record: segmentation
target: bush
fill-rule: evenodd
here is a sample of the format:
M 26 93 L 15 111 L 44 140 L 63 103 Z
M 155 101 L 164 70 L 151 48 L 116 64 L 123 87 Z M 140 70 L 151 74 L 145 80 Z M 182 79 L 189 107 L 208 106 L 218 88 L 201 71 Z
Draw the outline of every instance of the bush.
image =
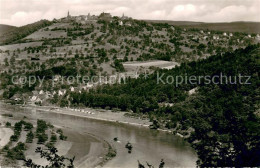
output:
M 48 127 L 46 122 L 42 120 L 37 120 L 37 127 L 36 131 L 37 135 L 39 133 L 45 133 L 45 129 L 46 131 Z
M 42 144 L 46 142 L 48 139 L 48 135 L 44 133 L 40 133 L 42 134 L 38 134 L 38 142 L 36 143 L 41 144 Z
M 21 132 L 22 128 L 22 124 L 23 124 L 20 120 L 20 122 L 15 123 L 14 127 L 14 131 Z
M 59 134 L 63 134 L 63 131 L 61 129 L 57 129 L 56 133 L 57 132 Z
M 57 141 L 57 137 L 56 134 L 53 134 L 51 137 L 51 142 L 56 142 Z
M 45 146 L 48 148 L 53 148 L 54 147 L 54 143 L 50 142 L 48 142 L 48 144 L 47 142 Z
M 16 135 L 12 135 L 10 138 L 10 141 L 17 142 L 19 137 L 19 136 L 15 134 Z
M 6 127 L 11 127 L 11 123 L 10 122 L 6 122 Z
M 32 131 L 31 131 L 27 133 L 26 138 L 26 143 L 32 143 L 33 141 L 34 135 Z
M 19 142 L 15 147 L 7 151 L 7 155 L 5 156 L 7 157 L 14 160 L 14 159 L 19 160 L 24 160 L 25 158 L 24 152 L 26 149 L 26 147 L 24 143 Z
M 24 129 L 27 131 L 32 129 L 33 127 L 34 126 L 30 123 L 25 123 Z
M 67 136 L 65 136 L 62 134 L 59 136 L 60 140 L 67 140 Z

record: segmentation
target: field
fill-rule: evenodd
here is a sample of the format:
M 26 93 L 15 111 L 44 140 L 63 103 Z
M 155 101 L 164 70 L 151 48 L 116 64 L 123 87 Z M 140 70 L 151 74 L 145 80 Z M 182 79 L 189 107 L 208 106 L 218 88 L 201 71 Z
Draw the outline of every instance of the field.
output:
M 0 50 L 5 51 L 7 50 L 12 51 L 19 49 L 22 50 L 26 47 L 26 48 L 31 47 L 41 46 L 43 42 L 39 41 L 41 42 L 32 42 L 24 43 L 12 44 L 8 45 L 0 46 Z
M 61 30 L 62 31 L 45 31 L 41 29 L 41 30 L 34 33 L 33 33 L 25 38 L 26 39 L 40 40 L 44 39 L 55 38 L 62 38 L 67 37 L 67 33 L 66 32 Z
M 179 65 L 178 63 L 169 61 L 156 60 L 154 61 L 136 62 L 127 62 L 123 63 L 124 68 L 128 71 L 135 71 L 139 69 L 139 68 L 143 68 L 147 69 L 151 67 L 156 67 L 164 69 L 170 69 L 174 68 L 174 67 Z

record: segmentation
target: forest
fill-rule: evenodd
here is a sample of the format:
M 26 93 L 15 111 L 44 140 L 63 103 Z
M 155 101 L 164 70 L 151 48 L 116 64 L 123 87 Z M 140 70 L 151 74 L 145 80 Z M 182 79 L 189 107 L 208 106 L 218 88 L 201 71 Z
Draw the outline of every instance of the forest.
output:
M 96 89 L 81 94 L 75 93 L 70 93 L 70 101 L 74 106 L 83 105 L 90 107 L 100 107 L 108 109 L 117 108 L 124 110 L 131 110 L 136 113 L 148 114 L 151 119 L 162 119 L 167 120 L 166 127 L 171 128 L 178 127 L 177 129 L 182 130 L 195 129 L 187 139 L 196 151 L 199 157 L 197 164 L 201 166 L 259 166 L 260 162 L 259 158 L 260 154 L 260 128 L 259 111 L 259 88 L 260 84 L 259 75 L 259 54 L 259 45 L 253 45 L 243 49 L 239 49 L 231 53 L 219 54 L 212 56 L 207 59 L 183 64 L 181 66 L 171 70 L 156 70 L 159 72 L 174 76 L 178 75 L 199 76 L 208 75 L 212 77 L 221 73 L 230 76 L 237 76 L 240 74 L 250 76 L 250 84 L 243 84 L 238 82 L 233 84 L 205 84 L 205 81 L 198 84 L 185 83 L 177 87 L 172 84 L 162 84 L 158 85 L 156 82 L 156 72 L 148 77 L 143 76 L 137 79 L 128 79 L 126 84 L 103 85 Z M 190 95 L 187 92 L 193 88 L 197 88 L 196 94 Z M 159 106 L 163 102 L 172 103 L 172 106 Z

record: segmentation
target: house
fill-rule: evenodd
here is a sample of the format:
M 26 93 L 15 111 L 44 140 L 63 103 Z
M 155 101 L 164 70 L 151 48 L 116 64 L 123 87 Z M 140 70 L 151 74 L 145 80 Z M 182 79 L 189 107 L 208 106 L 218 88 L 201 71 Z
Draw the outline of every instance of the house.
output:
M 209 36 L 204 36 L 203 38 L 205 41 L 208 37 Z
M 224 31 L 223 36 L 227 36 L 227 33 L 225 32 Z
M 33 102 L 37 100 L 37 95 L 36 97 L 35 95 L 31 97 L 30 101 L 34 101 Z
M 42 89 L 39 93 L 40 95 L 44 94 L 44 91 Z
M 191 95 L 195 93 L 197 93 L 195 92 L 199 89 L 197 88 L 198 87 L 194 88 L 188 91 L 188 94 Z
M 53 96 L 52 95 L 49 91 L 46 91 L 46 95 L 49 97 Z
M 22 94 L 17 94 L 13 95 L 10 99 L 16 101 L 21 101 L 22 100 L 21 95 Z
M 201 31 L 199 32 L 203 34 L 205 32 L 203 30 L 199 30 Z
M 251 35 L 249 33 L 248 37 L 251 38 Z
M 218 40 L 220 38 L 217 36 L 213 36 L 213 37 L 214 40 Z
M 87 17 L 86 15 L 81 15 L 76 17 L 76 21 L 85 21 Z
M 84 19 L 87 21 L 97 21 L 98 17 L 94 15 L 90 15 L 90 13 L 88 13 L 87 17 Z
M 159 103 L 159 106 L 162 107 L 168 107 L 166 106 L 171 107 L 175 104 L 171 103 Z
M 44 101 L 38 97 L 37 98 L 35 101 L 35 102 L 39 102 L 42 103 Z
M 87 88 L 92 88 L 94 85 L 91 83 L 87 83 L 87 87 L 86 85 Z
M 58 96 L 62 96 L 66 94 L 66 90 L 64 89 L 62 89 L 58 91 Z
M 128 22 L 124 24 L 127 26 L 131 26 L 131 24 L 132 23 Z
M 61 75 L 55 75 L 53 79 L 56 83 L 61 77 Z
M 207 32 L 209 36 L 211 33 L 211 32 Z
M 74 87 L 70 87 L 70 91 L 73 92 L 75 91 L 75 88 Z
M 32 91 L 33 95 L 38 95 L 38 91 Z
M 229 33 L 229 36 L 232 37 L 234 35 L 231 33 Z
M 121 21 L 119 21 L 119 25 L 122 26 L 123 26 L 123 22 Z

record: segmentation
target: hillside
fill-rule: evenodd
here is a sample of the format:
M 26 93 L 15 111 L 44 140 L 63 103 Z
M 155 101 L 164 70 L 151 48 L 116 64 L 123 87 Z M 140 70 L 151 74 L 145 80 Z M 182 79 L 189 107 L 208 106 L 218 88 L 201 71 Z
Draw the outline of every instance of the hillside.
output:
M 99 74 L 104 77 L 117 76 L 122 73 L 127 77 L 131 77 L 136 78 L 143 73 L 151 73 L 157 69 L 171 69 L 183 63 L 187 63 L 193 61 L 206 59 L 212 55 L 230 52 L 240 48 L 244 48 L 250 44 L 257 44 L 260 40 L 259 36 L 252 34 L 246 34 L 237 32 L 233 33 L 218 31 L 203 31 L 195 29 L 187 29 L 165 23 L 151 23 L 126 17 L 114 17 L 105 13 L 103 13 L 98 16 L 70 16 L 49 22 L 50 21 L 41 21 L 25 26 L 18 28 L 15 31 L 4 34 L 12 44 L 0 46 L 0 59 L 2 66 L 0 67 L 2 78 L 14 74 L 25 74 L 29 75 L 40 74 L 41 77 L 45 76 L 50 79 L 54 76 L 87 76 L 91 79 Z M 55 88 L 48 87 L 50 81 L 44 81 L 44 90 L 54 94 L 58 92 L 61 88 L 68 90 L 72 86 L 78 90 L 94 87 L 95 88 L 107 82 L 103 79 L 98 82 L 90 80 L 83 84 L 75 84 L 69 85 L 65 83 L 58 84 Z M 10 81 L 7 83 L 3 82 L 1 87 L 6 91 L 4 97 L 11 98 L 20 90 L 18 85 L 10 85 Z M 35 89 L 39 92 L 42 89 L 38 87 L 39 83 L 36 83 L 32 86 L 22 88 L 22 92 L 27 92 Z M 49 103 L 48 99 L 42 98 L 43 103 Z M 11 92 L 8 88 L 14 89 Z
M 7 32 L 15 30 L 17 27 L 8 25 L 0 24 L 0 36 L 2 36 L 2 35 L 7 33 Z
M 159 20 L 147 20 L 147 22 L 156 23 L 166 23 L 171 25 L 178 26 L 185 28 L 194 28 L 202 30 L 210 30 L 228 32 L 234 32 L 251 33 L 249 34 L 254 33 L 259 34 L 260 32 L 260 23 L 258 22 L 239 22 L 221 23 L 211 23 L 184 21 L 177 21 Z
M 212 56 L 206 60 L 184 64 L 172 70 L 160 70 L 149 76 L 137 79 L 130 79 L 125 84 L 108 86 L 110 85 L 103 86 L 92 92 L 85 92 L 81 94 L 72 93 L 70 100 L 73 105 L 84 105 L 89 107 L 116 108 L 123 110 L 131 110 L 138 114 L 142 113 L 149 115 L 150 120 L 154 121 L 152 128 L 167 128 L 174 129 L 178 134 L 185 135 L 189 141 L 196 150 L 199 157 L 198 165 L 203 167 L 222 166 L 259 166 L 260 164 L 258 157 L 260 150 L 260 120 L 258 112 L 259 110 L 259 87 L 260 83 L 259 74 L 259 65 L 260 45 L 255 46 L 250 46 L 245 49 L 236 50 L 235 52 Z M 208 83 L 207 79 L 203 78 L 200 83 L 198 81 L 178 84 L 176 80 L 172 83 L 167 82 L 169 77 L 187 76 L 190 77 L 209 76 L 209 80 L 214 80 L 215 75 L 228 77 L 230 82 L 221 84 L 221 78 L 217 79 L 218 84 L 212 83 Z M 243 78 L 240 83 L 236 78 L 240 75 L 245 76 L 250 76 L 250 80 L 246 84 L 247 78 Z M 158 84 L 158 73 L 162 76 Z
M 73 61 L 77 64 L 76 69 L 77 73 L 92 75 L 101 73 L 103 75 L 111 75 L 128 70 L 124 63 L 131 62 L 136 62 L 156 61 L 169 61 L 168 67 L 185 62 L 196 60 L 204 59 L 213 54 L 220 53 L 246 47 L 249 44 L 259 43 L 260 37 L 254 34 L 247 34 L 236 32 L 235 33 L 218 31 L 203 31 L 191 29 L 186 29 L 165 23 L 151 23 L 137 20 L 125 17 L 114 17 L 104 13 L 98 16 L 89 16 L 89 19 L 84 16 L 71 16 L 50 22 L 48 21 L 40 21 L 26 26 L 20 27 L 13 31 L 7 33 L 2 36 L 1 40 L 12 44 L 0 46 L 0 50 L 2 51 L 0 59 L 2 63 L 9 65 L 11 60 L 16 60 L 20 62 L 9 71 L 16 72 L 25 72 L 34 70 L 28 69 L 32 59 L 35 61 L 33 66 L 38 69 L 42 66 L 46 68 L 51 68 L 54 66 L 67 65 L 69 61 Z M 2 72 L 8 70 L 8 67 L 1 67 Z M 50 65 L 49 60 L 54 59 L 54 64 Z M 142 68 L 139 66 L 134 66 L 136 70 Z M 157 68 L 160 63 L 154 64 Z M 145 70 L 150 69 L 145 67 Z
M 2 27 L 4 31 L 5 32 L 0 33 L 0 45 L 7 44 L 14 42 L 23 38 L 37 30 L 50 24 L 52 22 L 50 22 L 46 20 L 42 20 L 31 24 L 29 24 L 24 26 L 18 27 L 17 28 L 8 26 L 9 27 L 3 26 Z M 12 28 L 8 30 L 6 28 Z
M 259 23 L 221 23 L 215 24 L 180 22 L 148 21 L 141 21 L 126 17 L 114 17 L 107 13 L 102 13 L 98 16 L 93 15 L 71 16 L 51 21 L 41 21 L 15 29 L 4 34 L 1 39 L 6 45 L 0 46 L 0 97 L 13 103 L 29 103 L 39 105 L 56 105 L 68 108 L 89 107 L 117 111 L 128 111 L 131 117 L 147 117 L 154 123 L 149 127 L 155 129 L 162 128 L 186 138 L 197 152 L 199 159 L 197 163 L 200 167 L 233 166 L 239 167 L 246 166 L 259 166 L 260 145 L 259 96 L 259 74 L 260 36 L 251 32 Z M 213 28 L 211 30 L 200 30 L 205 29 Z M 241 75 L 245 78 L 240 79 Z

